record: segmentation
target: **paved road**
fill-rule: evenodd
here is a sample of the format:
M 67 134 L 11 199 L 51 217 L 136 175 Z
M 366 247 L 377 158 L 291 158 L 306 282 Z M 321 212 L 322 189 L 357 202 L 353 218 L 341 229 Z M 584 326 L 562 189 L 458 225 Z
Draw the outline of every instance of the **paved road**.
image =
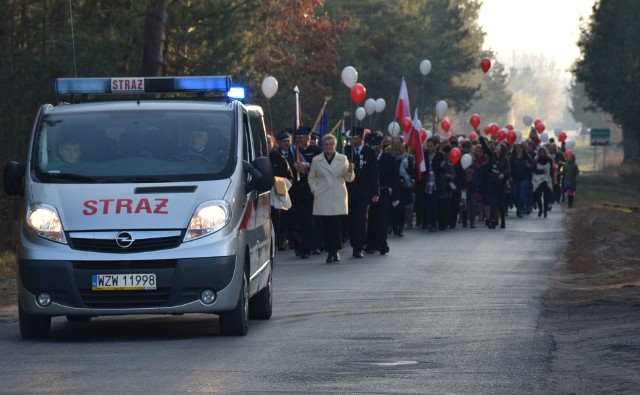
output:
M 249 336 L 238 338 L 219 336 L 215 315 L 98 318 L 87 324 L 70 324 L 60 317 L 53 320 L 51 340 L 43 341 L 21 341 L 16 323 L 0 324 L 0 393 L 24 392 L 97 393 L 274 392 L 299 393 L 416 393 L 515 394 L 539 392 L 547 374 L 551 342 L 537 330 L 540 302 L 548 286 L 549 273 L 565 240 L 561 213 L 555 209 L 548 219 L 508 217 L 507 230 L 480 228 L 428 233 L 418 230 L 407 231 L 404 238 L 392 237 L 388 256 L 368 256 L 361 260 L 350 258 L 350 249 L 343 250 L 342 264 L 326 265 L 323 256 L 300 261 L 290 251 L 278 254 L 274 274 L 274 317 L 267 322 L 251 321 Z

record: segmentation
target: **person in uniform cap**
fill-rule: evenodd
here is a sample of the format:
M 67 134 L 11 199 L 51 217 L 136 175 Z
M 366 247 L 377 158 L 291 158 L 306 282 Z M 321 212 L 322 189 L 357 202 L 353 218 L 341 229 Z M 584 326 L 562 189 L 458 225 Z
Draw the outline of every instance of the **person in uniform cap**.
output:
M 385 151 L 382 145 L 383 139 L 382 135 L 373 134 L 370 143 L 376 154 L 379 178 L 379 200 L 370 204 L 367 226 L 367 246 L 365 251 L 370 254 L 379 251 L 381 255 L 386 255 L 389 251 L 387 240 L 389 226 L 389 212 L 392 205 L 395 207 L 399 204 L 400 197 L 399 178 L 399 174 L 397 170 L 395 158 L 389 153 Z
M 272 165 L 274 176 L 286 178 L 291 182 L 293 181 L 293 174 L 288 157 L 291 138 L 288 129 L 280 133 L 277 137 L 277 146 L 270 150 L 269 154 L 269 158 Z M 272 206 L 271 214 L 276 240 L 276 245 L 279 250 L 285 250 L 287 242 L 287 210 L 278 209 Z
M 316 133 L 311 133 L 310 144 L 311 145 L 317 146 L 318 145 L 319 135 Z
M 293 184 L 290 190 L 290 195 L 292 202 L 292 208 L 290 211 L 292 222 L 297 233 L 294 232 L 294 248 L 297 255 L 304 259 L 308 258 L 312 252 L 317 255 L 321 253 L 314 248 L 314 233 L 315 229 L 313 217 L 313 196 L 308 183 L 308 174 L 313 158 L 322 153 L 321 147 L 309 145 L 311 130 L 305 127 L 300 127 L 296 130 L 295 159 L 293 164 L 294 176 Z
M 353 127 L 350 134 L 351 138 L 351 145 L 345 148 L 345 154 L 349 160 L 354 166 L 355 177 L 354 181 L 348 184 L 348 192 L 349 210 L 348 214 L 349 222 L 349 236 L 351 245 L 353 249 L 353 257 L 358 258 L 363 258 L 364 254 L 364 247 L 366 239 L 366 221 L 369 204 L 377 202 L 379 198 L 378 169 L 375 151 L 370 147 L 364 144 L 364 128 L 360 127 Z

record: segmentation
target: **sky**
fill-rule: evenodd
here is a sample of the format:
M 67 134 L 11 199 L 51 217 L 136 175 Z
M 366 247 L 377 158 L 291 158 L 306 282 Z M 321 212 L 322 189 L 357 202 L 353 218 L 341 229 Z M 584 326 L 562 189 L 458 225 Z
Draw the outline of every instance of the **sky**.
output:
M 591 13 L 591 9 L 596 0 L 484 0 L 480 13 L 480 24 L 486 34 L 484 49 L 491 49 L 498 54 L 498 58 L 508 65 L 513 53 L 547 53 L 554 59 L 556 64 L 563 70 L 567 70 L 579 55 L 579 51 L 576 44 L 579 38 L 580 15 L 586 19 Z

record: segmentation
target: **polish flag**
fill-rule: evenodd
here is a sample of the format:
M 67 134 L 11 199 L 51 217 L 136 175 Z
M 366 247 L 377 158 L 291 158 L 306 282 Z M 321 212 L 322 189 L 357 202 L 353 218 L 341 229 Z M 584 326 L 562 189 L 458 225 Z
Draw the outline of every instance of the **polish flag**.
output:
M 410 107 L 409 100 L 406 83 L 403 76 L 396 108 L 396 118 L 399 122 L 405 117 L 410 117 Z
M 421 173 L 426 171 L 426 165 L 424 160 L 424 156 L 422 147 L 422 143 L 419 130 L 414 126 L 410 130 L 408 139 L 406 139 L 411 149 L 414 153 L 415 158 L 417 177 L 420 181 L 422 177 Z M 413 121 L 413 125 L 419 124 L 419 121 L 416 108 Z

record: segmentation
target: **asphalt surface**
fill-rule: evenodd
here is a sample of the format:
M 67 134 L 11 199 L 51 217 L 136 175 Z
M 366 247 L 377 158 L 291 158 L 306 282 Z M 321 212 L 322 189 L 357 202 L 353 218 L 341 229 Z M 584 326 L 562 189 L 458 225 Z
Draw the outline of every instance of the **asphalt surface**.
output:
M 531 216 L 518 220 L 512 211 L 506 229 L 466 228 L 430 233 L 420 230 L 407 230 L 404 238 L 390 236 L 391 253 L 386 256 L 371 255 L 361 259 L 351 258 L 351 248 L 343 249 L 341 264 L 325 264 L 323 255 L 300 261 L 291 251 L 278 252 L 274 272 L 274 315 L 270 321 L 251 321 L 247 337 L 220 337 L 216 316 L 197 315 L 165 316 L 98 317 L 87 324 L 72 324 L 60 317 L 53 320 L 51 338 L 44 341 L 22 341 L 16 323 L 0 323 L 0 393 L 234 393 L 328 393 L 511 394 L 544 393 L 554 343 L 539 328 L 541 301 L 549 285 L 549 275 L 565 241 L 561 212 L 552 211 L 547 219 Z

